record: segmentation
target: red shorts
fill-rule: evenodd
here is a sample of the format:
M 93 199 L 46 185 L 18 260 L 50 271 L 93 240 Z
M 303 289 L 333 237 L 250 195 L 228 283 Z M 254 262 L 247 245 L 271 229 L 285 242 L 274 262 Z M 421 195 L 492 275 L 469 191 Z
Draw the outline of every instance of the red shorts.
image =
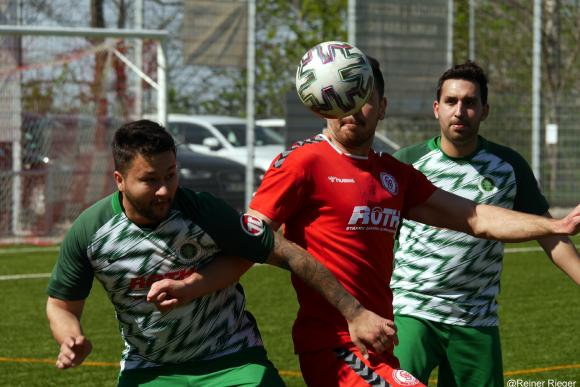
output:
M 299 354 L 300 367 L 306 384 L 311 387 L 366 387 L 370 386 L 415 387 L 426 387 L 420 381 L 405 371 L 388 365 L 398 363 L 395 357 L 391 362 L 388 357 L 379 356 L 369 351 L 369 359 L 363 358 L 357 347 L 348 348 L 326 349 L 318 351 Z

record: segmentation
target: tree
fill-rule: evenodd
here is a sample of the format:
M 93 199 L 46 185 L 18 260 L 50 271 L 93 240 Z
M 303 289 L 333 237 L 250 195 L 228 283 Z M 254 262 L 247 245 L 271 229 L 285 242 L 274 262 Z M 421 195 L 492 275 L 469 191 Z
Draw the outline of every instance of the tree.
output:
M 294 87 L 295 71 L 299 60 L 306 50 L 324 40 L 346 40 L 346 20 L 347 0 L 257 0 L 256 29 L 256 115 L 261 117 L 284 116 L 284 106 L 285 94 Z M 197 70 L 198 79 L 188 76 L 191 81 L 196 82 L 199 88 L 197 93 L 191 92 L 191 88 L 181 82 L 171 82 L 170 99 L 170 110 L 175 111 L 232 115 L 245 116 L 246 81 L 246 69 L 201 68 Z M 172 70 L 172 81 L 177 77 L 182 77 L 182 69 L 178 67 Z

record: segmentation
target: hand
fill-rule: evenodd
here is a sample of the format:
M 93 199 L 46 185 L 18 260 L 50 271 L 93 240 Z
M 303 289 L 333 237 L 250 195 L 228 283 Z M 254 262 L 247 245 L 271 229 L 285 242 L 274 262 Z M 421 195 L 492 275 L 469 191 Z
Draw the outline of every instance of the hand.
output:
M 562 233 L 569 235 L 577 235 L 580 231 L 580 203 L 565 217 L 562 219 L 560 221 L 564 230 Z
M 184 305 L 190 302 L 195 298 L 191 291 L 189 284 L 184 280 L 164 279 L 153 283 L 147 295 L 147 302 L 154 302 L 160 311 L 165 312 L 177 307 Z
M 365 359 L 368 358 L 367 346 L 372 348 L 379 354 L 384 352 L 390 348 L 393 344 L 398 344 L 398 339 L 394 322 L 390 320 L 383 318 L 369 310 L 363 309 L 355 318 L 348 322 L 350 336 L 354 344 L 358 347 Z
M 76 337 L 67 337 L 61 344 L 56 363 L 56 367 L 60 369 L 68 369 L 80 365 L 91 352 L 92 350 L 92 345 L 90 341 L 83 336 L 78 336 Z

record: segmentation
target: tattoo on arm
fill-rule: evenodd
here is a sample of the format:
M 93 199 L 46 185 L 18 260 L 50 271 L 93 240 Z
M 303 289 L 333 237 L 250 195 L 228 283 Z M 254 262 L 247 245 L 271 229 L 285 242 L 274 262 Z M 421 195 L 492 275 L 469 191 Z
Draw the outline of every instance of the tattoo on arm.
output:
M 267 262 L 290 271 L 296 275 L 309 285 L 318 291 L 329 303 L 339 310 L 347 320 L 353 319 L 363 308 L 361 304 L 351 295 L 349 294 L 327 268 L 301 247 L 287 240 L 277 233 L 274 250 Z

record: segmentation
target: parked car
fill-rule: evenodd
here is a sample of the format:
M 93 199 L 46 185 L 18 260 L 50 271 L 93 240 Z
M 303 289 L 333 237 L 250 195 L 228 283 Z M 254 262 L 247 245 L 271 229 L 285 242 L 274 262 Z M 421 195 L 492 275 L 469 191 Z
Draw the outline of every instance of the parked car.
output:
M 397 151 L 401 146 L 387 137 L 379 133 L 375 133 L 373 144 L 373 149 L 379 152 L 384 152 L 390 154 L 392 154 Z M 266 118 L 256 120 L 256 125 L 270 129 L 281 135 L 286 125 L 286 122 L 284 118 Z
M 177 159 L 180 185 L 191 189 L 195 191 L 202 191 L 209 192 L 223 199 L 234 208 L 241 212 L 245 210 L 245 166 L 232 160 L 217 156 L 214 156 L 195 152 L 185 146 L 180 145 L 177 151 Z M 261 182 L 261 171 L 256 171 L 254 178 L 256 187 Z
M 246 133 L 246 120 L 242 118 L 211 115 L 193 115 L 171 114 L 168 117 L 167 127 L 178 143 L 187 145 L 191 150 L 201 153 L 215 155 L 228 158 L 246 166 L 247 160 Z M 272 160 L 284 150 L 284 138 L 275 131 L 255 124 L 255 157 L 254 166 L 263 171 L 267 170 Z
M 283 136 L 283 132 L 286 125 L 286 122 L 284 118 L 266 118 L 264 119 L 260 119 L 256 120 L 256 125 L 270 129 L 280 135 Z

